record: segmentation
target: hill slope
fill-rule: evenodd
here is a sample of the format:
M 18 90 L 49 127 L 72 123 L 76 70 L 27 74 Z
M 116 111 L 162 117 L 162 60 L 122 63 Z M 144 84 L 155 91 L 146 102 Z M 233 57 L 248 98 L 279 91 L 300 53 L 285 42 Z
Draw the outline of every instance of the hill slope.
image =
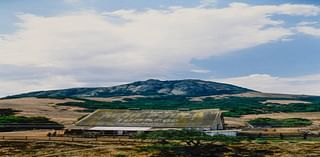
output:
M 76 88 L 59 90 L 43 91 L 34 92 L 15 95 L 7 97 L 8 98 L 33 97 L 53 98 L 62 97 L 64 98 L 69 97 L 104 97 L 119 96 L 138 95 L 151 96 L 149 95 L 166 96 L 205 96 L 210 95 L 233 94 L 237 94 L 249 92 L 252 92 L 253 90 L 248 89 L 228 84 L 206 81 L 188 79 L 190 80 L 183 80 L 163 81 L 151 79 L 152 80 L 140 81 L 127 84 L 110 87 L 84 88 Z

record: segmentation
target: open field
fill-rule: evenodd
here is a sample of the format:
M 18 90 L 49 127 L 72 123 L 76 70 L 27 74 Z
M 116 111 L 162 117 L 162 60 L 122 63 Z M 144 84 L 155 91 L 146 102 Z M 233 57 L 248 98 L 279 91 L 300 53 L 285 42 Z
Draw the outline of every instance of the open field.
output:
M 252 98 L 276 98 L 274 99 L 280 98 L 291 99 L 296 99 L 298 97 L 306 97 L 302 95 L 298 95 L 280 94 L 269 93 L 253 92 L 245 92 L 247 93 L 233 94 L 226 94 L 218 95 L 204 96 L 194 97 L 189 100 L 194 101 L 202 101 L 204 99 L 208 98 L 212 98 L 219 99 L 229 97 L 235 97 Z M 291 100 L 293 101 L 295 100 Z
M 311 103 L 306 101 L 292 100 L 267 100 L 261 103 L 268 104 L 280 104 L 284 105 L 293 104 L 311 104 Z
M 247 123 L 245 119 L 238 118 L 228 117 L 224 117 L 224 123 L 225 123 L 227 128 L 242 128 L 247 126 Z
M 80 107 L 65 106 L 55 105 L 59 103 L 72 102 L 82 102 L 78 100 L 68 99 L 54 99 L 32 98 L 20 98 L 18 99 L 4 99 L 0 100 L 0 108 L 11 108 L 11 109 L 20 111 L 22 112 L 17 112 L 17 115 L 26 116 L 41 116 L 49 118 L 54 121 L 58 122 L 67 126 L 69 126 L 76 121 L 77 121 L 77 119 L 88 113 L 79 112 L 77 112 L 85 109 Z
M 240 118 L 246 121 L 258 118 L 266 118 L 279 119 L 296 118 L 302 118 L 311 120 L 313 123 L 313 125 L 309 127 L 315 127 L 320 125 L 320 112 L 297 112 L 293 113 L 281 113 L 263 114 L 259 114 L 245 115 Z

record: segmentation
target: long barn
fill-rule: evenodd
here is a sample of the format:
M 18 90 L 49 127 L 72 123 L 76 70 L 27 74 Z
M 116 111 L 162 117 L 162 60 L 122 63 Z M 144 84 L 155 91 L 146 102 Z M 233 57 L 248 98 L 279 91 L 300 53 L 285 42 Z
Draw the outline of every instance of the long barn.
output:
M 135 110 L 111 109 L 109 110 L 97 110 L 76 123 L 76 128 L 79 130 L 96 132 L 100 132 L 102 134 L 110 134 L 119 135 L 128 134 L 136 132 L 172 129 L 194 129 L 202 131 L 220 130 L 224 129 L 224 121 L 221 110 L 212 109 L 194 110 L 189 111 L 185 110 Z

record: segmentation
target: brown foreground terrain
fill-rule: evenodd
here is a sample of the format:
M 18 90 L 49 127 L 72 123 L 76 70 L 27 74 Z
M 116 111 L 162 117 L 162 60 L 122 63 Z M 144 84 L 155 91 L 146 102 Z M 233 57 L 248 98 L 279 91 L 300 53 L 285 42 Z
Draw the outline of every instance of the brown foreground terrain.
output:
M 320 142 L 304 141 L 306 142 L 270 141 L 263 141 L 265 142 L 253 141 L 249 142 L 247 141 L 229 144 L 217 143 L 207 143 L 197 147 L 193 146 L 168 146 L 160 144 L 150 143 L 149 144 L 137 142 L 134 143 L 130 142 L 84 142 L 38 141 L 0 141 L 0 156 L 30 157 L 28 156 L 39 157 L 87 157 L 91 156 L 100 157 L 111 157 L 115 156 L 122 157 L 134 157 L 169 156 L 173 157 L 176 156 L 193 156 L 197 154 L 197 156 L 241 156 L 258 156 L 292 157 L 306 157 L 304 156 L 313 157 L 320 156 Z

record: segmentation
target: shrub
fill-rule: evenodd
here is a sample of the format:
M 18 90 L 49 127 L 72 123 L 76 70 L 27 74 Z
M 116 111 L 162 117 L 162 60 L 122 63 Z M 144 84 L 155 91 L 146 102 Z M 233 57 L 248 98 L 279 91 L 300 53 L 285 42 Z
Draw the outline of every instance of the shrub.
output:
M 245 138 L 235 137 L 230 137 L 221 135 L 217 136 L 210 136 L 206 134 L 203 132 L 191 129 L 184 129 L 182 130 L 164 130 L 151 132 L 147 132 L 136 135 L 135 138 L 144 139 L 149 139 L 162 140 L 160 141 L 167 140 L 180 140 L 185 142 L 189 145 L 196 145 L 200 144 L 200 141 L 216 141 L 232 143 L 233 142 L 239 142 Z
M 280 119 L 262 118 L 256 118 L 258 119 L 251 120 L 248 122 L 252 125 L 256 127 L 301 127 L 311 125 L 312 123 L 311 121 L 307 119 L 297 118 Z

